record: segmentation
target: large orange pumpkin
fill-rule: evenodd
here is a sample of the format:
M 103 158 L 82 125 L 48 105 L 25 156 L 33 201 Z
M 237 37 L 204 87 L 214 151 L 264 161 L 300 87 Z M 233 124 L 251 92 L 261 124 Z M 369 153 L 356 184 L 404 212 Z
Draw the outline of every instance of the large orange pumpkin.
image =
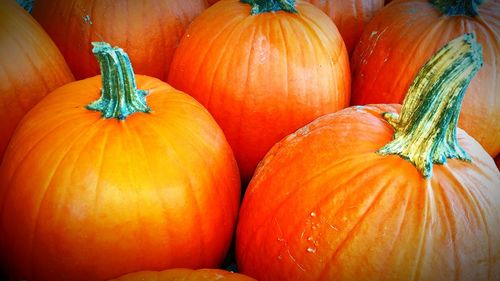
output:
M 0 162 L 9 140 L 15 128 L 25 113 L 47 94 L 56 88 L 75 80 L 58 49 L 36 21 L 13 0 L 0 1 L 0 66 L 1 70 L 0 75 L 0 129 Z
M 245 275 L 218 269 L 202 269 L 198 270 L 186 269 L 172 269 L 159 272 L 147 271 L 128 274 L 119 278 L 111 280 L 109 281 L 219 281 L 256 281 L 256 280 Z
M 325 0 L 306 0 L 323 10 L 333 20 L 344 40 L 349 54 L 352 53 L 361 35 L 364 28 L 377 11 L 384 6 L 384 0 Z
M 121 49 L 112 49 L 108 44 L 95 44 L 94 49 L 103 70 L 103 75 L 67 84 L 48 95 L 27 114 L 14 134 L 0 170 L 0 252 L 11 280 L 106 280 L 131 272 L 143 270 L 158 270 L 177 267 L 199 268 L 219 266 L 226 254 L 233 234 L 240 196 L 239 174 L 234 156 L 221 130 L 206 109 L 191 97 L 154 78 L 136 75 L 137 87 L 128 58 Z M 92 104 L 99 96 L 102 87 L 102 97 Z
M 235 0 L 217 2 L 194 20 L 183 37 L 174 57 L 168 80 L 171 85 L 193 96 L 209 110 L 221 126 L 236 156 L 244 183 L 250 179 L 257 164 L 272 146 L 283 137 L 321 115 L 341 109 L 348 105 L 350 92 L 350 79 L 347 53 L 342 38 L 329 18 L 317 8 L 307 2 L 250 0 L 242 2 Z
M 207 4 L 205 0 L 171 0 L 167 1 L 147 0 L 102 0 L 98 1 L 90 0 L 36 0 L 33 9 L 33 15 L 47 31 L 61 51 L 77 79 L 87 78 L 99 74 L 99 67 L 92 56 L 90 43 L 94 41 L 105 41 L 121 47 L 129 54 L 136 73 L 151 76 L 165 80 L 174 51 L 181 37 L 189 23 L 206 8 Z
M 353 76 L 352 93 L 352 104 L 357 105 L 376 103 L 398 103 L 402 102 L 413 78 L 419 69 L 431 56 L 439 48 L 454 37 L 467 32 L 474 32 L 483 47 L 484 57 L 484 66 L 473 80 L 465 97 L 458 126 L 465 130 L 480 143 L 492 157 L 500 153 L 500 132 L 498 125 L 500 118 L 500 74 L 497 67 L 500 56 L 500 0 L 488 0 L 481 4 L 476 0 L 459 1 L 453 0 L 407 0 L 405 1 L 395 1 L 379 12 L 366 27 L 352 58 L 352 72 Z
M 491 158 L 477 142 L 462 130 L 456 128 L 461 99 L 468 82 L 480 66 L 480 52 L 469 35 L 451 43 L 427 65 L 415 81 L 398 117 L 399 105 L 380 105 L 356 106 L 319 118 L 276 144 L 260 164 L 246 192 L 240 212 L 236 242 L 236 253 L 239 271 L 260 280 L 306 280 L 351 281 L 358 280 L 397 281 L 401 280 L 430 281 L 454 281 L 459 280 L 500 281 L 500 174 Z

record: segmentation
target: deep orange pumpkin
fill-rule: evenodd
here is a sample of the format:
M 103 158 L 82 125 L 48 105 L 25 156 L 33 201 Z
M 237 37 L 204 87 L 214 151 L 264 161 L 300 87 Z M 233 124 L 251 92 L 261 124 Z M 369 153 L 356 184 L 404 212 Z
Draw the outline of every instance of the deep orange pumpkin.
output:
M 376 12 L 384 6 L 384 0 L 325 0 L 306 0 L 323 10 L 333 20 L 344 40 L 349 54 L 351 54 L 359 40 L 363 30 L 366 25 Z
M 500 152 L 500 132 L 498 125 L 500 118 L 500 74 L 497 67 L 500 57 L 500 0 L 489 0 L 475 7 L 476 0 L 459 1 L 451 0 L 435 0 L 437 6 L 426 0 L 405 0 L 392 3 L 378 13 L 367 26 L 352 57 L 352 72 L 353 76 L 352 93 L 352 105 L 358 105 L 376 103 L 401 103 L 415 74 L 434 52 L 452 38 L 467 32 L 474 32 L 483 47 L 484 65 L 468 89 L 461 113 L 459 125 L 480 143 L 490 155 L 495 156 Z M 449 16 L 441 11 L 438 6 L 443 10 L 454 8 L 455 3 L 458 7 L 467 3 L 468 10 L 454 9 L 453 12 L 472 15 L 477 12 L 477 16 L 459 15 Z
M 350 89 L 350 79 L 347 53 L 342 38 L 329 18 L 317 8 L 309 3 L 301 1 L 281 1 L 248 0 L 249 4 L 234 0 L 217 2 L 193 21 L 181 41 L 173 60 L 168 80 L 171 85 L 193 96 L 209 110 L 221 126 L 236 156 L 244 183 L 250 179 L 257 164 L 272 146 L 283 137 L 321 115 L 341 109 L 348 105 Z M 280 5 L 278 10 L 271 9 Z
M 129 54 L 136 73 L 151 76 L 165 80 L 174 51 L 181 37 L 189 23 L 206 8 L 207 4 L 205 0 L 171 0 L 167 1 L 145 0 L 102 0 L 98 1 L 88 0 L 36 0 L 33 9 L 33 15 L 40 23 L 52 38 L 63 54 L 69 66 L 77 79 L 87 78 L 99 74 L 99 68 L 91 52 L 90 43 L 94 41 L 105 41 L 121 47 Z
M 109 281 L 215 281 L 219 280 L 224 281 L 256 281 L 256 280 L 245 275 L 218 269 L 202 269 L 198 270 L 186 269 L 173 269 L 160 272 L 147 271 L 128 274 L 119 278 L 111 280 Z
M 13 0 L 0 1 L 0 67 L 2 71 L 0 75 L 0 128 L 0 162 L 13 132 L 18 123 L 25 114 L 31 108 L 48 93 L 57 88 L 74 80 L 73 76 L 58 49 L 36 21 Z
M 240 196 L 239 174 L 234 156 L 221 130 L 206 109 L 191 97 L 154 78 L 137 75 L 137 87 L 143 90 L 135 90 L 135 81 L 125 54 L 104 44 L 97 44 L 95 48 L 104 72 L 103 85 L 99 76 L 67 84 L 51 93 L 32 109 L 21 122 L 6 153 L 0 172 L 0 254 L 12 280 L 106 280 L 131 272 L 143 270 L 159 270 L 178 267 L 201 268 L 219 266 L 226 254 L 233 234 Z M 101 87 L 103 91 L 100 101 L 87 105 L 99 97 Z
M 494 281 L 500 278 L 500 175 L 491 158 L 477 142 L 460 129 L 455 131 L 463 90 L 481 63 L 470 37 L 457 47 L 457 40 L 446 47 L 444 59 L 429 70 L 414 84 L 398 118 L 399 105 L 380 105 L 356 106 L 319 118 L 276 144 L 260 164 L 245 194 L 239 217 L 236 242 L 236 254 L 239 271 L 260 280 L 321 280 L 336 281 L 379 280 L 452 281 L 461 280 Z M 454 62 L 460 63 L 454 70 L 441 68 Z M 447 157 L 467 159 L 467 153 L 471 159 L 471 163 Z M 435 77 L 441 75 L 447 76 L 446 81 Z M 432 164 L 447 161 L 444 165 Z M 458 60 L 451 59 L 458 55 Z

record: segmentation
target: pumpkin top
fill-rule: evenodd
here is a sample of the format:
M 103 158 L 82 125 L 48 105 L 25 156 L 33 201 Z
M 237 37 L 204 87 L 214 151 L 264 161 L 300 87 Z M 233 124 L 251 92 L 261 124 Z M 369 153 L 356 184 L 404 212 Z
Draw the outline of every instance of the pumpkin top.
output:
M 239 0 L 243 3 L 249 4 L 252 8 L 250 13 L 253 15 L 264 13 L 271 12 L 283 11 L 293 13 L 299 13 L 295 7 L 295 0 Z
M 137 89 L 136 83 L 131 63 L 129 57 L 122 49 L 117 47 L 113 48 L 107 43 L 103 42 L 93 42 L 93 52 L 99 63 L 101 71 L 102 83 L 101 97 L 96 101 L 88 105 L 87 109 L 101 112 L 104 118 L 115 118 L 119 120 L 124 120 L 128 116 L 136 112 L 150 112 L 151 110 L 146 103 L 145 97 L 148 94 L 147 91 Z
M 398 155 L 414 164 L 426 179 L 431 177 L 433 164 L 444 164 L 447 158 L 454 158 L 470 162 L 470 158 L 457 142 L 456 131 L 462 101 L 466 90 L 473 77 L 479 70 L 483 64 L 482 49 L 473 34 L 467 34 L 449 42 L 432 57 L 419 72 L 414 80 L 404 101 L 400 115 L 393 113 L 385 113 L 384 117 L 395 129 L 394 140 L 382 148 L 377 152 L 383 155 Z
M 468 16 L 473 17 L 478 15 L 477 7 L 482 4 L 485 0 L 431 0 L 430 2 L 443 13 L 449 16 Z

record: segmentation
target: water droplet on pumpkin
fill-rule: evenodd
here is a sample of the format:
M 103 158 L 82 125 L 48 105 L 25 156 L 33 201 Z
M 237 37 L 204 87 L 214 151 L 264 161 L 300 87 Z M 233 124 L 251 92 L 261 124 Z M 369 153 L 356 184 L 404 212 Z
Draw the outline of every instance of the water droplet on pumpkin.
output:
M 311 212 L 310 215 L 312 217 L 316 217 L 316 213 L 315 212 Z
M 307 250 L 308 253 L 315 253 L 316 252 L 316 248 L 314 247 L 308 247 Z
M 310 236 L 306 239 L 309 241 L 313 241 L 313 237 L 311 236 Z

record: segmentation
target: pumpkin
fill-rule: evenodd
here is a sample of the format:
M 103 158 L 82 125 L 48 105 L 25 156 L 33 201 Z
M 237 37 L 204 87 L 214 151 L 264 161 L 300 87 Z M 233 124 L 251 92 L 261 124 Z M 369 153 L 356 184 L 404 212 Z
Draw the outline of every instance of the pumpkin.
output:
M 378 103 L 398 103 L 402 102 L 413 78 L 419 69 L 431 56 L 437 50 L 448 41 L 463 33 L 474 32 L 483 47 L 484 66 L 473 80 L 466 95 L 458 125 L 465 130 L 480 143 L 492 157 L 500 153 L 500 131 L 497 124 L 500 119 L 500 95 L 498 63 L 500 59 L 500 1 L 492 0 L 483 2 L 475 0 L 460 1 L 456 0 L 409 0 L 407 1 L 395 1 L 379 12 L 366 27 L 358 45 L 352 56 L 352 105 L 360 105 Z
M 373 17 L 374 13 L 384 6 L 384 0 L 365 0 L 361 1 L 351 0 L 306 0 L 321 9 L 324 12 L 333 20 L 344 40 L 349 54 L 351 54 L 355 47 L 367 22 Z M 212 4 L 219 1 L 217 0 L 209 0 L 208 2 Z
M 198 270 L 186 269 L 171 269 L 159 272 L 147 271 L 128 274 L 116 279 L 110 280 L 111 281 L 214 281 L 218 280 L 227 281 L 256 281 L 256 280 L 247 276 L 240 274 L 218 269 L 202 269 Z
M 120 46 L 129 54 L 136 73 L 155 77 L 163 80 L 167 78 L 168 69 L 175 49 L 181 36 L 190 22 L 206 8 L 207 4 L 205 0 L 172 0 L 168 1 L 146 0 L 102 0 L 98 1 L 88 0 L 36 0 L 33 9 L 33 15 L 40 23 L 52 38 L 63 54 L 69 66 L 77 79 L 88 78 L 99 74 L 99 67 L 92 56 L 90 43 L 94 41 L 106 41 L 113 45 Z
M 0 1 L 0 68 L 3 70 L 0 75 L 0 120 L 0 162 L 14 130 L 20 120 L 26 113 L 30 109 L 49 92 L 61 86 L 74 80 L 73 76 L 59 51 L 50 38 L 29 14 L 12 0 Z
M 379 9 L 381 9 L 384 5 L 384 0 L 365 0 L 361 1 L 355 0 L 306 0 L 313 4 L 329 15 L 337 27 L 344 40 L 347 50 L 351 55 L 360 37 L 365 26 Z
M 130 272 L 181 267 L 195 268 L 216 267 L 223 261 L 231 242 L 240 198 L 240 188 L 237 164 L 222 131 L 205 108 L 189 96 L 176 90 L 158 79 L 134 74 L 128 57 L 123 50 L 104 43 L 95 43 L 93 50 L 100 63 L 103 75 L 67 84 L 48 95 L 27 114 L 15 132 L 0 169 L 0 252 L 11 280 L 107 280 Z
M 239 271 L 260 280 L 326 280 L 330 281 L 375 280 L 455 281 L 459 280 L 492 281 L 500 278 L 500 175 L 491 158 L 473 138 L 456 126 L 461 99 L 468 82 L 481 65 L 480 51 L 471 36 L 467 35 L 450 43 L 426 65 L 416 79 L 400 111 L 400 106 L 384 104 L 353 107 L 321 117 L 277 143 L 262 161 L 247 189 L 240 211 L 236 240 L 236 254 Z
M 209 110 L 223 130 L 232 148 L 238 163 L 243 182 L 248 182 L 257 164 L 272 146 L 283 137 L 323 114 L 336 111 L 347 106 L 350 98 L 350 80 L 348 58 L 342 38 L 329 18 L 317 8 L 309 3 L 301 1 L 263 1 L 251 0 L 245 1 L 227 0 L 212 6 L 195 19 L 182 38 L 171 65 L 168 81 L 171 85 L 193 96 Z

